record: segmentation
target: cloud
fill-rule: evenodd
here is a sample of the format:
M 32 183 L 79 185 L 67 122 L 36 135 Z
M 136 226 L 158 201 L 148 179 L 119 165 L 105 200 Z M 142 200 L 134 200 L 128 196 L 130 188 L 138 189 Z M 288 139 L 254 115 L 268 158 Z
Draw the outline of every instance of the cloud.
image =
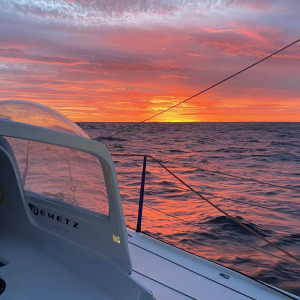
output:
M 8 62 L 11 58 L 13 62 L 20 61 L 25 61 L 42 63 L 53 64 L 62 64 L 71 65 L 80 64 L 84 63 L 77 60 L 76 60 L 64 57 L 56 57 L 37 55 L 27 54 L 23 51 L 24 50 L 11 48 L 9 49 L 3 48 L 5 49 L 0 49 L 0 57 L 7 58 L 8 58 Z
M 229 0 L 217 1 L 205 0 L 201 1 L 173 0 L 124 0 L 120 1 L 102 0 L 79 0 L 75 1 L 55 0 L 3 0 L 1 6 L 7 11 L 12 11 L 16 14 L 48 21 L 54 20 L 57 22 L 73 22 L 82 26 L 96 26 L 108 24 L 113 25 L 131 23 L 129 24 L 148 23 L 154 23 L 158 21 L 162 22 L 166 18 L 180 18 L 193 12 L 199 12 L 205 9 L 222 9 L 230 5 L 234 2 Z
M 74 119 L 76 112 L 79 118 L 103 116 L 102 120 L 111 120 L 111 112 L 115 102 L 118 107 L 114 120 L 127 120 L 131 118 L 143 118 L 159 108 L 152 100 L 159 99 L 169 99 L 170 103 L 192 95 L 243 68 L 298 37 L 299 28 L 298 13 L 294 7 L 299 7 L 299 2 L 292 0 L 289 5 L 282 1 L 230 1 L 144 0 L 103 1 L 23 0 L 1 0 L 0 5 L 0 59 L 1 91 L 0 100 L 14 98 L 38 101 L 55 107 L 64 108 Z M 295 46 L 253 70 L 216 89 L 216 94 L 209 93 L 209 99 L 202 96 L 190 104 L 194 107 L 197 103 L 199 110 L 191 112 L 192 120 L 205 109 L 211 115 L 213 110 L 218 114 L 217 105 L 221 105 L 224 99 L 234 107 L 241 95 L 257 100 L 260 96 L 272 94 L 274 99 L 284 98 L 284 93 L 290 99 L 294 99 L 299 93 L 299 73 L 296 67 L 299 60 L 299 46 Z M 79 109 L 71 110 L 71 106 L 91 108 L 90 114 L 79 113 Z M 187 117 L 189 112 L 177 109 L 176 114 Z

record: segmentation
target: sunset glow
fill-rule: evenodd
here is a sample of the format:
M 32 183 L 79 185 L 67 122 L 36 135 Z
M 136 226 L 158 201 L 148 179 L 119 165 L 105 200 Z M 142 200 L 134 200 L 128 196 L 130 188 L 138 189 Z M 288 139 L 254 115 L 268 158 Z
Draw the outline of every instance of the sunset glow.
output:
M 33 101 L 52 107 L 76 121 L 123 122 L 139 122 L 195 94 L 299 38 L 300 23 L 299 18 L 300 4 L 299 0 L 283 1 L 228 1 L 194 1 L 176 0 L 135 1 L 31 0 L 5 0 L 0 2 L 0 100 L 12 99 Z M 150 121 L 156 122 L 265 121 L 300 121 L 300 42 L 285 51 L 234 79 Z

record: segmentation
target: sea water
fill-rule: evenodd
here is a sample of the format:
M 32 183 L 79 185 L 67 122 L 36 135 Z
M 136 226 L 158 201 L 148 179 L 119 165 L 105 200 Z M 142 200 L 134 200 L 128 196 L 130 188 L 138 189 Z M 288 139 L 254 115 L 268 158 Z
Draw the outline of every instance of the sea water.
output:
M 153 156 L 159 160 L 206 199 L 250 228 L 286 251 L 300 259 L 300 123 L 145 123 L 137 125 L 133 123 L 79 123 L 92 139 L 100 141 L 114 154 L 127 153 Z M 154 161 L 148 158 L 146 176 L 142 231 L 176 246 L 288 291 L 300 296 L 300 265 L 290 257 L 280 252 L 229 219 L 222 213 L 199 196 L 193 193 Z M 135 229 L 136 225 L 143 156 L 113 156 L 116 168 L 127 226 Z M 112 137 L 111 135 L 122 130 L 122 132 Z

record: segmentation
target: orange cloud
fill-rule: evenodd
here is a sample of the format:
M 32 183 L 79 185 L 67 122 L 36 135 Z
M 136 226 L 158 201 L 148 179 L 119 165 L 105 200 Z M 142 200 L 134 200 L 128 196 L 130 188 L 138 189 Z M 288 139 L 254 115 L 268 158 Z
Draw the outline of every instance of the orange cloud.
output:
M 176 1 L 170 5 L 155 6 L 147 1 L 134 8 L 129 0 L 115 5 L 110 2 L 93 2 L 90 6 L 83 2 L 67 3 L 69 10 L 65 10 L 59 5 L 51 10 L 40 2 L 33 2 L 26 13 L 22 4 L 17 4 L 16 0 L 4 0 L 0 5 L 0 21 L 2 30 L 0 36 L 0 100 L 13 99 L 35 101 L 57 109 L 76 121 L 140 121 L 193 95 L 252 63 L 298 37 L 299 25 L 296 0 L 291 6 L 281 2 L 262 5 L 260 1 L 235 2 L 231 5 L 212 1 L 205 10 L 197 0 L 188 6 L 182 6 L 183 1 Z M 152 120 L 157 121 L 277 121 L 287 120 L 300 121 L 299 100 L 299 46 L 295 46 L 234 79 Z

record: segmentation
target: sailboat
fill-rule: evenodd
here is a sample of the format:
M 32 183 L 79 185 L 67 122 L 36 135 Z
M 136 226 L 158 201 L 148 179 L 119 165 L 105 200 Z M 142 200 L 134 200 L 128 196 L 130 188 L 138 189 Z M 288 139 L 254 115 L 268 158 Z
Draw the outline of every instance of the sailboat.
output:
M 61 114 L 43 105 L 24 101 L 0 101 L 0 299 L 76 299 L 163 300 L 192 299 L 207 300 L 211 299 L 234 300 L 261 299 L 261 300 L 300 299 L 299 297 L 259 281 L 253 279 L 236 271 L 181 250 L 138 231 L 126 228 L 116 173 L 111 155 L 104 145 L 90 138 L 77 125 Z

